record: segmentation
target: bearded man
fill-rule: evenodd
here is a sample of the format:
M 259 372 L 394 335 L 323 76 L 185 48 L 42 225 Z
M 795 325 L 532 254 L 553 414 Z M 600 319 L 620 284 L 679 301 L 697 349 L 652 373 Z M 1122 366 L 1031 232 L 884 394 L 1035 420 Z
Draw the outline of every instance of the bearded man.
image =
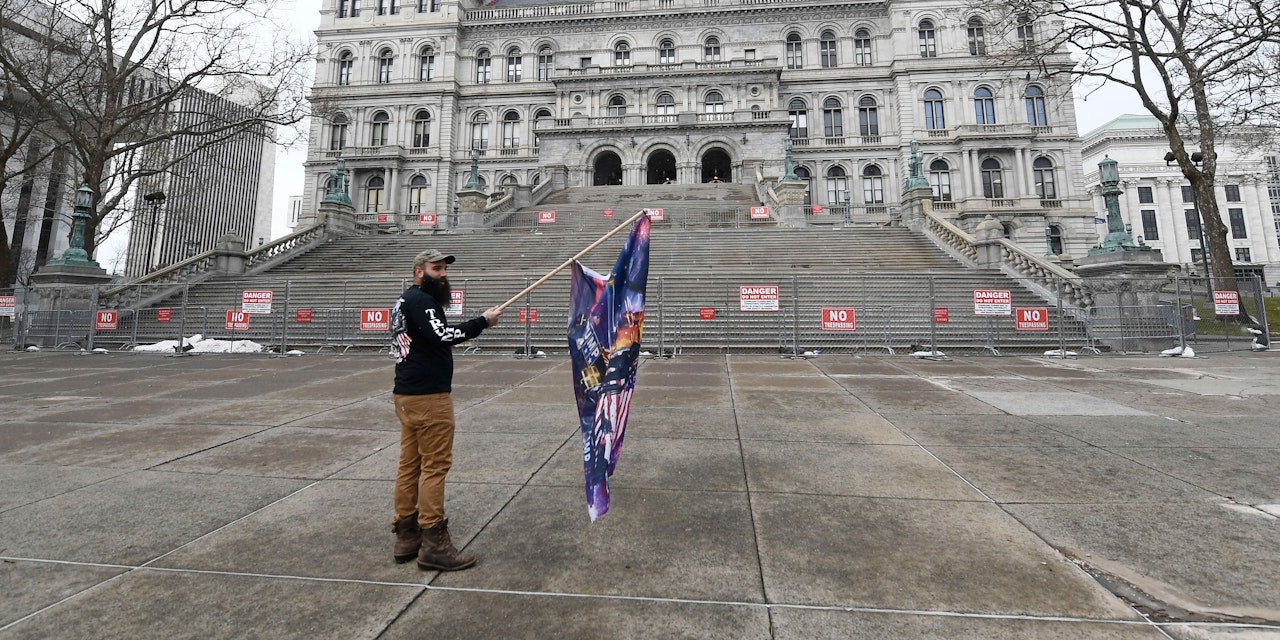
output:
M 451 394 L 453 367 L 452 346 L 480 335 L 485 328 L 495 326 L 502 312 L 495 306 L 478 317 L 450 327 L 443 309 L 451 301 L 446 269 L 456 258 L 433 249 L 420 253 L 413 262 L 414 284 L 403 292 L 392 311 L 392 356 L 395 360 L 394 404 L 401 426 L 401 453 L 394 493 L 394 558 L 397 563 L 405 563 L 416 556 L 419 569 L 451 571 L 472 567 L 476 561 L 475 555 L 460 552 L 451 542 L 445 510 L 444 485 L 451 466 L 455 423 Z

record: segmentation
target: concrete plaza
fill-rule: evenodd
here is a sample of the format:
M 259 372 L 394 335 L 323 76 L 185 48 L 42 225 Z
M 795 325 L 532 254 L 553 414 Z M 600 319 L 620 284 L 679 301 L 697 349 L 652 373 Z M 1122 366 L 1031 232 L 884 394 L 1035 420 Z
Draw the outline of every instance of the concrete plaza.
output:
M 472 570 L 445 575 L 391 562 L 390 506 L 399 428 L 390 407 L 391 365 L 385 356 L 89 355 L 8 352 L 0 361 L 0 638 L 999 638 L 1280 639 L 1280 353 L 1225 353 L 1196 359 L 1108 356 L 1064 360 L 1036 357 L 963 357 L 950 361 L 824 355 L 810 360 L 714 355 L 643 361 L 610 513 L 591 524 L 584 505 L 580 448 L 567 359 L 459 356 L 454 390 L 459 427 L 447 500 L 455 542 L 481 559 Z

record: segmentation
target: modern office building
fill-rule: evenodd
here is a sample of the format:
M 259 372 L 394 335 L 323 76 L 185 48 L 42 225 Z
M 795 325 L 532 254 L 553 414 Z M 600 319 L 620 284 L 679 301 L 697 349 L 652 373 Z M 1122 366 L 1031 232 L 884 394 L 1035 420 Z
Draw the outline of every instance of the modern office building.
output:
M 448 211 L 469 170 L 473 149 L 478 153 L 481 184 L 492 192 L 514 185 L 539 185 L 558 173 L 568 186 L 725 182 L 754 185 L 782 179 L 789 145 L 797 176 L 809 183 L 809 203 L 837 213 L 849 205 L 852 220 L 880 220 L 900 202 L 912 140 L 920 144 L 937 211 L 969 229 L 989 215 L 999 220 L 1013 239 L 1039 251 L 1080 256 L 1096 242 L 1094 212 L 1082 173 L 1072 97 L 1067 82 L 995 55 L 997 33 L 1016 33 L 1022 46 L 1034 46 L 1037 31 L 1053 24 L 994 25 L 970 4 L 953 0 L 861 1 L 837 0 L 624 0 L 557 2 L 542 0 L 419 0 L 325 0 L 318 35 L 319 50 L 303 215 L 313 215 L 339 158 L 345 160 L 357 212 L 406 215 Z M 1064 53 L 1046 61 L 1064 71 L 1072 65 Z
M 140 181 L 135 189 L 134 210 L 130 228 L 126 273 L 133 278 L 213 248 L 220 237 L 231 233 L 243 240 L 249 249 L 270 239 L 275 157 L 275 146 L 264 131 L 247 129 L 216 143 L 187 136 L 179 136 L 151 151 L 166 157 L 162 162 L 169 163 L 169 155 L 178 158 L 163 174 Z M 213 116 L 233 121 L 241 117 L 235 112 L 246 109 L 237 102 L 234 90 L 221 95 L 195 89 L 188 91 L 176 113 L 175 127 L 185 127 Z
M 1083 136 L 1083 164 L 1097 210 L 1105 212 L 1098 180 L 1097 163 L 1107 156 L 1118 162 L 1124 194 L 1120 197 L 1121 214 L 1134 237 L 1161 251 L 1166 262 L 1181 263 L 1186 273 L 1204 274 L 1206 256 L 1202 254 L 1201 224 L 1198 202 L 1189 183 L 1176 165 L 1163 160 L 1170 147 L 1155 118 L 1145 115 L 1123 115 Z M 1274 286 L 1280 281 L 1280 150 L 1259 148 L 1255 137 L 1238 132 L 1224 136 L 1217 144 L 1218 162 L 1215 192 L 1220 213 L 1227 230 L 1234 266 L 1238 274 L 1260 274 L 1265 285 Z M 1105 224 L 1099 229 L 1105 234 Z

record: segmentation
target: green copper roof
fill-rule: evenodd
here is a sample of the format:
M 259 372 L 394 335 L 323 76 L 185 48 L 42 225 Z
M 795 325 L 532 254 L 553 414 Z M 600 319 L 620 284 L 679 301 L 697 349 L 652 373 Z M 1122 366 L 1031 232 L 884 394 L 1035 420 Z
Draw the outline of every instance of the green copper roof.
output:
M 1127 114 L 1123 114 L 1089 132 L 1082 135 L 1081 138 L 1088 138 L 1105 131 L 1143 129 L 1160 129 L 1159 121 L 1151 115 Z

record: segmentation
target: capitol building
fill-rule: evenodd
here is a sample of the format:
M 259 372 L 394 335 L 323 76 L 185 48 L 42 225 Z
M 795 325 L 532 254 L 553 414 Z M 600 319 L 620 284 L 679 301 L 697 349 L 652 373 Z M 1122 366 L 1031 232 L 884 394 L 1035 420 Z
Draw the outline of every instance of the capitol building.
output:
M 322 15 L 303 215 L 314 215 L 340 158 L 349 174 L 351 198 L 358 214 L 393 220 L 451 211 L 477 156 L 481 188 L 497 196 L 521 185 L 541 193 L 551 186 L 729 183 L 763 188 L 784 178 L 789 167 L 808 185 L 804 211 L 843 214 L 852 222 L 889 220 L 901 203 L 913 141 L 922 152 L 921 172 L 932 186 L 934 211 L 969 230 L 989 214 L 1003 225 L 1007 236 L 1040 254 L 1080 256 L 1097 242 L 1093 203 L 1084 180 L 1071 91 L 1063 73 L 1072 64 L 1066 53 L 1049 57 L 1046 67 L 1019 66 L 996 54 L 1013 46 L 1034 46 L 1046 23 L 998 24 L 962 2 L 921 1 L 775 0 L 492 0 L 483 4 L 460 0 L 326 0 Z

